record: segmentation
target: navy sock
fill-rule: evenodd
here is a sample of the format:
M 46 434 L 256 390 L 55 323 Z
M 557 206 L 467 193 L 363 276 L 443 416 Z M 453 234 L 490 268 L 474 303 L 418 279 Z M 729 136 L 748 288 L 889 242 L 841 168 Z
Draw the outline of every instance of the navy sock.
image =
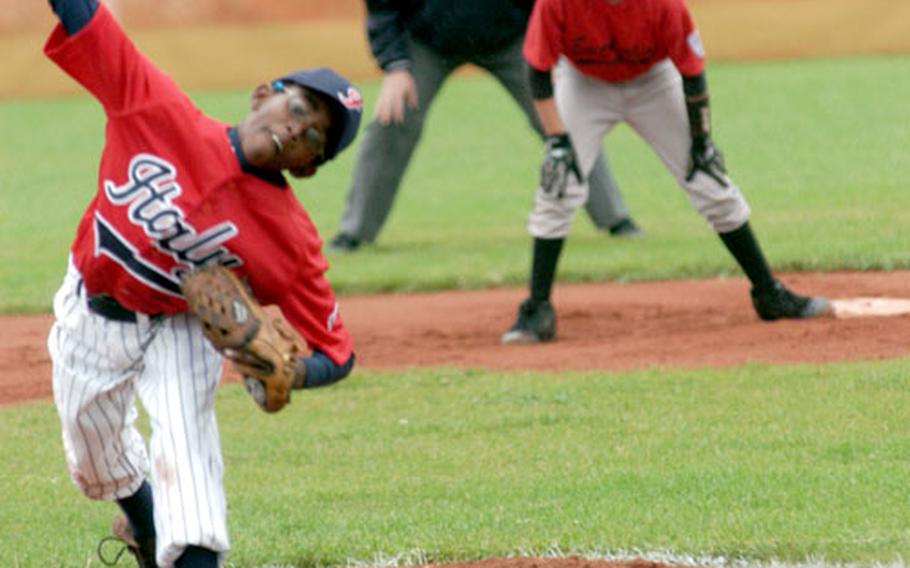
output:
M 533 245 L 533 255 L 530 286 L 530 296 L 533 302 L 538 303 L 549 300 L 558 262 L 564 242 L 564 238 L 554 239 L 535 238 Z
M 193 545 L 187 547 L 175 563 L 175 568 L 217 568 L 218 564 L 218 554 L 209 549 Z
M 727 233 L 718 233 L 727 250 L 732 254 L 751 282 L 755 289 L 768 289 L 774 285 L 774 278 L 748 222 L 735 230 Z
M 146 480 L 132 496 L 116 501 L 127 517 L 133 534 L 140 546 L 144 548 L 151 543 L 151 550 L 154 551 L 154 541 L 156 536 L 154 522 L 152 494 L 151 486 Z

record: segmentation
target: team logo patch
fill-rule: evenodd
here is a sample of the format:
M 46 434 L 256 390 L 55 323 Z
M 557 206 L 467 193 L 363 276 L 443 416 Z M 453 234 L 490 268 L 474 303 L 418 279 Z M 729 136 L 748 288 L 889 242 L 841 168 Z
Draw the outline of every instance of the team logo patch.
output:
M 338 94 L 338 98 L 345 107 L 349 109 L 358 111 L 362 110 L 363 100 L 361 95 L 358 90 L 353 87 L 349 87 L 346 93 L 339 91 Z
M 249 312 L 245 304 L 241 301 L 235 300 L 232 304 L 233 319 L 238 323 L 245 323 L 249 316 Z
M 703 45 L 701 41 L 699 32 L 697 30 L 693 30 L 688 36 L 686 41 L 690 48 L 698 57 L 703 59 L 705 57 L 705 53 Z
M 336 301 L 332 311 L 327 319 L 326 324 L 328 331 L 332 331 L 339 314 L 339 305 Z

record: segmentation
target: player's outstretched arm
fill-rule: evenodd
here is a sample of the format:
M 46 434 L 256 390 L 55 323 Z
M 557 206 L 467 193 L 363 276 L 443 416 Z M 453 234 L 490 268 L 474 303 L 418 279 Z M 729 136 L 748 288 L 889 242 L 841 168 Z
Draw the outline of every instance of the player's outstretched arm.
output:
M 553 93 L 550 70 L 542 71 L 529 66 L 529 77 L 534 107 L 545 135 L 546 150 L 541 169 L 540 184 L 543 191 L 560 198 L 564 196 L 569 174 L 574 175 L 580 184 L 583 180 L 575 151 L 570 137 L 560 117 Z
M 347 377 L 353 369 L 355 361 L 355 357 L 353 353 L 344 364 L 338 365 L 325 354 L 315 349 L 310 356 L 300 358 L 300 364 L 304 366 L 304 373 L 298 373 L 293 384 L 293 389 L 311 389 L 331 385 Z
M 562 121 L 555 103 L 551 73 L 550 69 L 540 70 L 528 65 L 528 79 L 534 107 L 542 126 L 545 136 L 564 134 L 566 130 Z
M 68 35 L 74 35 L 86 25 L 91 19 L 97 9 L 98 5 L 96 0 L 50 0 L 51 6 L 61 23 L 64 29 Z
M 686 181 L 691 181 L 698 172 L 706 174 L 723 186 L 727 187 L 726 169 L 723 156 L 713 143 L 710 135 L 711 125 L 709 100 L 705 73 L 701 71 L 698 75 L 690 76 L 683 76 L 683 85 L 692 141 L 689 166 L 687 172 Z
M 104 5 L 96 0 L 50 0 L 50 5 L 60 19 L 60 25 L 53 29 L 44 46 L 45 55 L 95 97 L 102 105 L 108 115 L 120 114 L 147 104 L 152 97 L 161 100 L 169 96 L 185 97 L 170 76 L 160 70 L 140 52 L 128 37 L 117 20 Z

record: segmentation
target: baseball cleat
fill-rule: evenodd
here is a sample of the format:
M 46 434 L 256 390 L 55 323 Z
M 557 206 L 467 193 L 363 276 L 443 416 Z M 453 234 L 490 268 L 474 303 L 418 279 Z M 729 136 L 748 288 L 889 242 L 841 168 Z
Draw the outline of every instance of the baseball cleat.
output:
M 97 553 L 103 565 L 113 566 L 118 563 L 123 554 L 127 552 L 134 557 L 139 568 L 157 568 L 153 543 L 148 547 L 153 549 L 143 551 L 134 537 L 128 521 L 124 515 L 119 515 L 114 518 L 111 530 L 114 535 L 103 539 L 99 542 Z M 122 547 L 111 558 L 105 551 L 107 542 L 119 543 Z
M 519 307 L 516 322 L 501 336 L 501 342 L 505 344 L 518 343 L 536 343 L 554 340 L 556 328 L 556 319 L 554 310 L 549 301 L 537 302 L 527 298 Z
M 614 237 L 629 238 L 638 238 L 643 236 L 643 231 L 631 218 L 626 217 L 609 227 L 609 234 Z
M 346 233 L 340 232 L 334 236 L 328 245 L 327 250 L 334 253 L 348 253 L 353 252 L 359 248 L 361 244 L 361 241 L 355 237 Z
M 833 311 L 831 304 L 826 298 L 801 296 L 790 291 L 779 282 L 775 281 L 772 287 L 765 289 L 752 288 L 751 293 L 752 302 L 756 312 L 761 319 L 768 321 L 785 318 L 804 319 L 832 315 Z

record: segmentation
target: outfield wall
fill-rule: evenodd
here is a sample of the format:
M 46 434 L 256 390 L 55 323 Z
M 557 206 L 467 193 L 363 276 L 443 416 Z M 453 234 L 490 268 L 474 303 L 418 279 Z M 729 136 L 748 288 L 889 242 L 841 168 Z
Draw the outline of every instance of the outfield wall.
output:
M 363 35 L 363 0 L 106 0 L 130 31 L 137 44 L 188 89 L 248 87 L 293 68 L 325 64 L 341 70 L 357 81 L 378 78 Z M 858 54 L 910 53 L 910 0 L 689 0 L 711 60 L 844 56 Z M 55 21 L 45 0 L 0 0 L 0 98 L 43 96 L 79 92 L 72 82 L 49 64 L 41 54 L 42 43 Z

